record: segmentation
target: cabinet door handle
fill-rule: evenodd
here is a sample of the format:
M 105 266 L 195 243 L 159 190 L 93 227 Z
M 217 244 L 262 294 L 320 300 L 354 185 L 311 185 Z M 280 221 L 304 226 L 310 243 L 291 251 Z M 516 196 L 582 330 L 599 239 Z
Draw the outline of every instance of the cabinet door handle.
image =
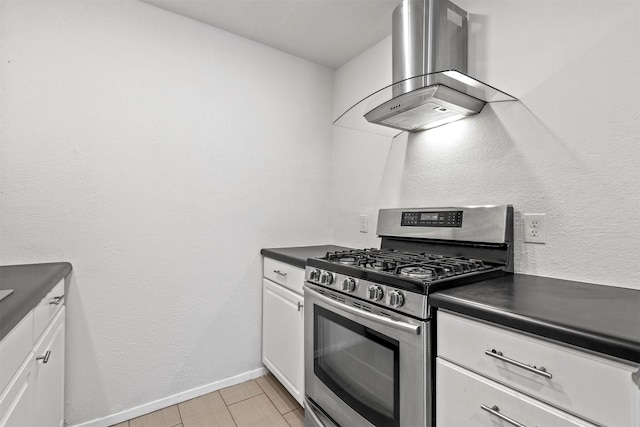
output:
M 526 427 L 525 425 L 514 420 L 509 417 L 506 416 L 499 412 L 499 408 L 495 405 L 491 407 L 487 406 L 488 405 L 481 404 L 481 409 L 486 411 L 493 415 L 514 426 L 519 427 Z
M 49 304 L 58 305 L 59 305 L 64 298 L 64 295 L 60 295 L 62 296 L 57 296 L 53 297 L 53 300 L 49 302 Z
M 287 275 L 287 274 L 285 271 L 284 273 L 279 270 L 274 270 L 273 272 L 281 276 L 286 277 Z
M 46 355 L 42 356 L 36 357 L 36 361 L 42 361 L 43 364 L 45 364 L 48 362 L 51 352 L 49 349 L 45 354 Z
M 552 380 L 552 374 L 546 371 L 545 367 L 539 367 L 531 366 L 507 357 L 503 356 L 502 352 L 493 349 L 485 351 L 485 355 L 489 356 L 513 365 Z
M 298 311 L 302 311 L 301 310 L 303 307 L 305 305 L 299 302 L 297 302 L 297 307 Z

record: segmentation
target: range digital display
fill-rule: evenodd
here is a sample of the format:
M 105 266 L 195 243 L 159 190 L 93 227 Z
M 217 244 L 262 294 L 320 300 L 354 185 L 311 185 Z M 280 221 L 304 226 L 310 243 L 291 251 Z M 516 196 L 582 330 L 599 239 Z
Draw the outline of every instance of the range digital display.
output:
M 433 227 L 455 227 L 459 228 L 462 227 L 463 211 L 440 211 L 438 212 L 402 212 L 401 225 L 402 226 Z
M 438 213 L 421 213 L 420 216 L 420 220 L 423 221 L 437 221 L 439 216 Z

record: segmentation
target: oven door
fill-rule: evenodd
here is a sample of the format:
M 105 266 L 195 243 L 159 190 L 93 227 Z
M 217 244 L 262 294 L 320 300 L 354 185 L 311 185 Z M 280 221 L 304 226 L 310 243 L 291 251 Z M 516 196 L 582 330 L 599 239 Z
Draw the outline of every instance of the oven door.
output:
M 376 308 L 360 300 L 308 283 L 304 286 L 305 308 L 304 322 L 305 336 L 305 393 L 310 404 L 306 404 L 305 427 L 338 425 L 344 427 L 373 426 L 431 426 L 431 404 L 430 389 L 431 379 L 429 339 L 430 322 L 417 320 L 394 312 L 376 313 Z

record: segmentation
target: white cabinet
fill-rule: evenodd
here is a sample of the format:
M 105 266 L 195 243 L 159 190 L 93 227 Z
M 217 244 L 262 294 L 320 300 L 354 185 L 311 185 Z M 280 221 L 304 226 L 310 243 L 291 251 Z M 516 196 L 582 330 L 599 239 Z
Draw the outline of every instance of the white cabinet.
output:
M 461 416 L 467 420 L 466 425 L 491 425 L 500 421 L 502 415 L 526 425 L 581 426 L 601 425 L 625 427 L 640 427 L 640 391 L 631 376 L 640 369 L 638 364 L 606 357 L 520 332 L 440 310 L 437 316 L 436 412 L 438 427 L 460 425 Z M 461 403 L 459 408 L 451 402 L 457 397 Z M 487 410 L 495 406 L 500 410 Z
M 31 310 L 0 342 L 0 397 L 10 383 L 12 379 L 21 367 L 31 351 L 33 347 L 33 313 Z
M 36 366 L 34 380 L 36 416 L 35 425 L 40 426 L 62 427 L 64 419 L 63 415 L 64 403 L 64 361 L 65 353 L 64 349 L 65 335 L 65 309 L 63 306 L 56 317 L 35 347 Z
M 64 286 L 63 278 L 43 300 L 18 323 L 0 343 L 0 354 L 2 373 L 0 377 L 2 390 L 0 394 L 0 427 L 62 427 L 64 422 L 64 333 L 65 329 Z
M 34 396 L 35 398 L 34 386 L 35 358 L 29 356 L 24 362 L 0 397 L 0 426 L 5 427 L 28 427 L 34 425 L 35 407 Z
M 302 406 L 304 395 L 303 318 L 304 320 L 302 287 L 304 283 L 304 270 L 290 265 L 266 258 L 264 259 L 263 298 L 263 327 L 262 362 Z M 295 293 L 292 289 L 300 291 Z

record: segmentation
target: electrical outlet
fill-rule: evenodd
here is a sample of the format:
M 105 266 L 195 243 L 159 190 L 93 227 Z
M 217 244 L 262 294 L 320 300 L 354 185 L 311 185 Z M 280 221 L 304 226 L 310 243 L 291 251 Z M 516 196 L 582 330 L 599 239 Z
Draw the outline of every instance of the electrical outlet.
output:
M 368 233 L 368 215 L 364 214 L 361 214 L 359 218 L 359 231 L 362 233 Z
M 546 241 L 546 214 L 524 214 L 524 227 L 523 225 L 524 233 L 524 242 L 535 243 L 539 243 L 544 244 Z

